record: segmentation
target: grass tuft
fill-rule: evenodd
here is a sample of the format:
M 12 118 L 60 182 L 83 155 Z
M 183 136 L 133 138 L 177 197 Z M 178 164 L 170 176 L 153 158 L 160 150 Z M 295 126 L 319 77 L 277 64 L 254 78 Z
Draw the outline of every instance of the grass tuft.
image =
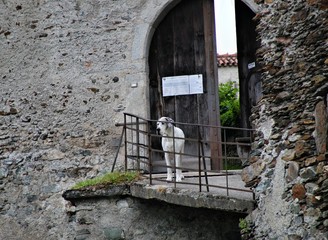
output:
M 138 172 L 131 171 L 129 172 L 114 172 L 108 173 L 104 175 L 96 177 L 92 179 L 89 179 L 79 182 L 72 187 L 72 190 L 79 190 L 85 188 L 99 186 L 115 185 L 125 183 L 131 183 L 140 179 L 140 173 Z

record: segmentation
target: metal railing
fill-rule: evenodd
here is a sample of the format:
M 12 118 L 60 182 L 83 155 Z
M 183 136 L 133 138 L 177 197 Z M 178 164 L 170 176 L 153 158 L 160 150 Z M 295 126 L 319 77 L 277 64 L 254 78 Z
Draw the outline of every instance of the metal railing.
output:
M 166 164 L 163 156 L 165 152 L 161 147 L 161 136 L 156 133 L 156 124 L 157 120 L 151 120 L 143 118 L 133 114 L 124 113 L 124 122 L 116 126 L 123 126 L 122 138 L 124 136 L 125 156 L 124 170 L 135 170 L 143 172 L 143 176 L 148 179 L 150 185 L 162 183 L 174 185 L 174 189 L 178 187 L 185 188 L 198 188 L 200 192 L 204 189 L 208 192 L 217 190 L 224 191 L 224 195 L 230 196 L 232 192 L 236 192 L 253 195 L 252 190 L 241 186 L 240 171 L 229 170 L 236 167 L 241 169 L 243 164 L 248 160 L 251 143 L 253 130 L 251 129 L 216 126 L 175 122 L 174 124 L 185 131 L 185 150 L 182 154 L 182 166 L 177 168 L 175 158 L 177 152 L 167 152 L 173 155 L 173 162 L 171 167 L 174 174 L 172 181 L 166 181 Z M 211 152 L 209 148 L 211 144 L 221 144 L 222 152 L 219 156 L 220 165 L 223 169 L 211 169 Z M 209 139 L 209 131 L 219 131 L 222 137 L 220 142 L 214 142 Z M 182 181 L 177 183 L 175 176 L 177 169 L 181 169 L 186 178 Z M 236 186 L 235 181 L 230 179 L 235 176 L 239 177 L 239 186 Z M 173 142 L 178 138 L 172 136 Z

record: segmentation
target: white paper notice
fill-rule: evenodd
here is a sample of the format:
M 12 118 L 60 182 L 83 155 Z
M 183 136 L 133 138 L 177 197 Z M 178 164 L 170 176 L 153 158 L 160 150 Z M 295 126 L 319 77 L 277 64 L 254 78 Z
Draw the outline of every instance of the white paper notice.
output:
M 199 75 L 190 75 L 189 78 L 190 94 L 202 94 L 203 92 L 203 79 L 202 74 L 197 74 Z
M 163 96 L 173 96 L 182 95 L 199 94 L 203 93 L 203 79 L 202 74 L 198 74 L 196 75 L 187 75 L 179 76 L 163 77 L 162 80 L 162 84 Z
M 189 94 L 189 80 L 187 74 L 186 76 L 170 77 L 164 77 L 162 80 L 163 92 L 163 96 L 170 96 L 181 95 L 185 95 Z

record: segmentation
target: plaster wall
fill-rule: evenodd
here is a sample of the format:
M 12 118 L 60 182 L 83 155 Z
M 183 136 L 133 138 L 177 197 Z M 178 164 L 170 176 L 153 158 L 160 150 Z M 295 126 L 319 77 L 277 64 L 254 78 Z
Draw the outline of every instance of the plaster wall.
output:
M 218 70 L 218 74 L 219 84 L 222 83 L 227 83 L 228 81 L 232 81 L 236 83 L 236 86 L 239 86 L 239 81 L 238 70 L 237 66 L 233 66 L 235 67 L 219 67 Z

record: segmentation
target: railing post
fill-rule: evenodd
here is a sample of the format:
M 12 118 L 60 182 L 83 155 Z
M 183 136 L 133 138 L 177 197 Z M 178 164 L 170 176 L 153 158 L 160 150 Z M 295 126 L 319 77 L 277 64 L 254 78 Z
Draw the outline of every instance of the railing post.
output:
M 124 134 L 126 130 L 124 126 L 123 125 L 122 132 L 120 138 L 119 145 L 117 149 L 113 165 L 111 171 L 111 172 L 115 172 L 114 171 L 116 164 L 117 159 L 119 154 L 120 148 L 122 144 L 122 139 L 123 141 Z
M 227 196 L 229 196 L 229 185 L 228 178 L 229 180 L 228 171 L 227 156 L 227 144 L 226 133 L 226 129 L 223 129 L 224 133 L 224 153 L 225 151 L 224 160 L 225 165 L 224 163 L 224 165 L 226 169 L 225 171 L 226 175 L 225 173 L 226 177 L 226 186 Z
M 149 184 L 152 185 L 152 156 L 151 143 L 152 137 L 151 139 L 150 125 L 150 121 L 147 121 L 147 126 L 148 142 L 148 160 L 149 176 Z
M 202 142 L 201 144 L 200 133 L 200 127 L 201 126 L 197 125 L 197 132 L 198 136 L 197 134 L 198 140 L 198 166 L 199 182 L 199 192 L 203 191 L 202 190 L 202 186 L 201 171 L 201 146 Z
M 174 188 L 176 188 L 176 175 L 177 177 L 176 170 L 177 172 L 176 163 L 176 158 L 175 143 L 175 137 L 174 128 L 173 131 L 173 140 L 172 138 L 173 146 L 173 154 L 174 164 L 173 168 L 174 172 Z
M 126 113 L 124 113 L 124 127 L 123 125 L 124 131 L 124 137 L 125 153 L 125 161 L 124 168 L 125 166 L 125 171 L 127 171 L 127 157 L 128 153 L 127 148 L 128 148 L 127 143 L 127 129 L 126 125 L 127 127 L 126 122 Z
M 208 177 L 206 163 L 206 159 L 204 149 L 203 142 L 203 140 L 200 135 L 201 148 L 201 152 L 203 161 L 204 174 L 206 187 L 207 192 L 209 192 L 209 186 Z
M 139 137 L 140 132 L 138 131 L 140 131 L 139 122 L 139 117 L 136 117 L 136 133 L 137 149 L 137 170 L 140 171 L 140 135 Z

